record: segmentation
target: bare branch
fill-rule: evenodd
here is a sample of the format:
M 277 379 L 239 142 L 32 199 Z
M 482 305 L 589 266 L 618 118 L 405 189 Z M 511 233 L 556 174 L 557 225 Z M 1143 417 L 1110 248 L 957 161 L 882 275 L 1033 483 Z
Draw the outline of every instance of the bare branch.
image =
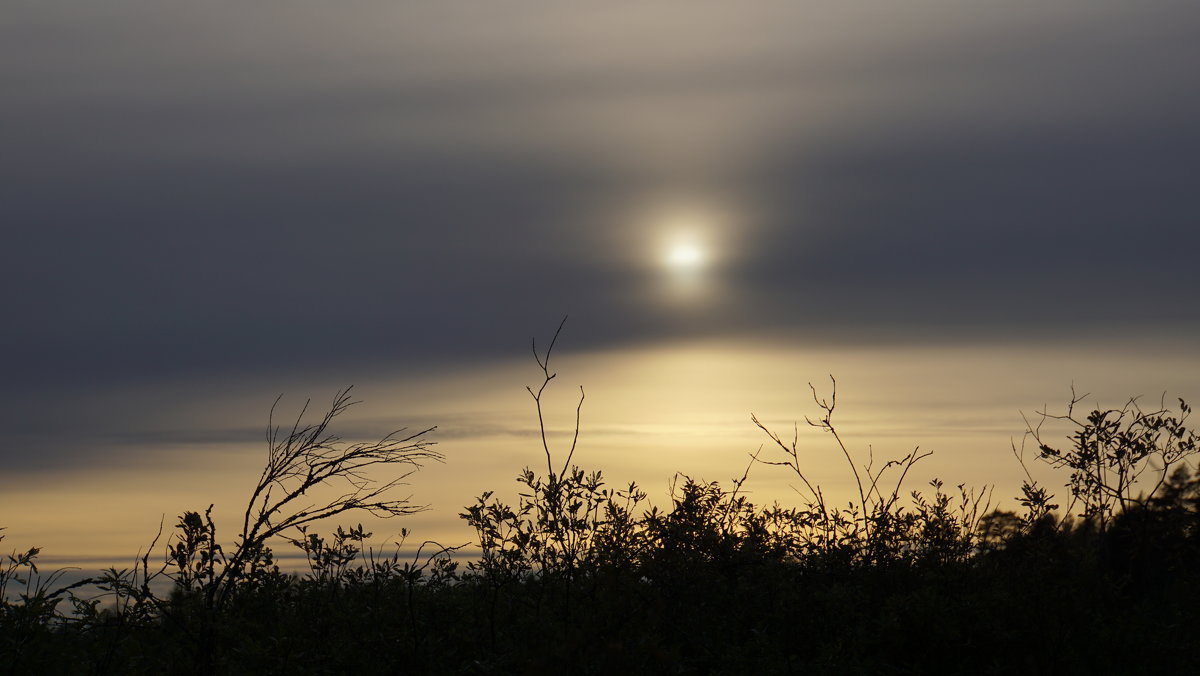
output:
M 207 562 L 209 578 L 204 586 L 207 604 L 211 607 L 223 605 L 238 585 L 255 574 L 269 540 L 285 531 L 348 512 L 364 511 L 383 518 L 417 513 L 426 507 L 412 504 L 409 497 L 393 498 L 388 495 L 427 461 L 442 461 L 443 455 L 432 449 L 435 443 L 425 438 L 436 426 L 410 433 L 405 427 L 391 432 L 375 442 L 346 443 L 328 430 L 334 419 L 356 404 L 348 388 L 337 393 L 327 411 L 313 424 L 303 423 L 311 401 L 306 401 L 287 433 L 274 424 L 275 411 L 281 399 L 277 398 L 271 408 L 267 433 L 267 461 L 246 505 L 239 542 L 228 560 L 221 554 L 222 565 L 218 574 L 212 568 L 220 548 L 215 542 L 215 527 L 208 517 Z M 317 503 L 304 500 L 315 488 L 340 484 L 346 488 L 335 497 Z M 391 467 L 404 468 L 399 474 L 379 481 L 367 471 Z

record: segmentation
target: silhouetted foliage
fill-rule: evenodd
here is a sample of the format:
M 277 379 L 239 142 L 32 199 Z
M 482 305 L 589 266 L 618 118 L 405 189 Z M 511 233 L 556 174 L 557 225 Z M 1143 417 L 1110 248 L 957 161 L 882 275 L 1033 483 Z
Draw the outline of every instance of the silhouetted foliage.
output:
M 571 446 L 557 452 L 548 441 L 542 403 L 554 377 L 549 360 L 562 325 L 545 352 L 534 350 L 543 383 L 529 389 L 537 411 L 546 473 L 524 468 L 512 503 L 488 490 L 460 514 L 478 537 L 470 554 L 429 541 L 406 550 L 407 529 L 389 553 L 367 546 L 371 534 L 360 524 L 319 534 L 315 522 L 359 509 L 401 516 L 417 508 L 384 495 L 399 479 L 373 484 L 362 468 L 397 465 L 405 476 L 422 460 L 437 458 L 421 434 L 389 436 L 376 444 L 344 445 L 325 428 L 349 401 L 342 392 L 321 422 L 270 434 L 268 464 L 248 503 L 242 531 L 231 545 L 222 544 L 210 510 L 182 514 L 166 540 L 161 566 L 150 563 L 162 533 L 132 566 L 58 588 L 62 572 L 39 575 L 36 548 L 11 554 L 0 568 L 0 666 L 6 673 L 553 674 L 827 674 L 1190 673 L 1195 665 L 1200 604 L 1200 477 L 1190 462 L 1198 450 L 1183 401 L 1178 414 L 1128 405 L 1075 417 L 1076 396 L 1062 416 L 1043 413 L 1027 430 L 1040 462 L 1063 473 L 1065 512 L 1028 472 L 1014 511 L 991 509 L 991 491 L 933 481 L 921 492 L 904 487 L 911 468 L 929 453 L 915 451 L 883 464 L 846 446 L 835 423 L 836 381 L 827 400 L 812 389 L 819 417 L 807 422 L 830 435 L 852 481 L 853 498 L 834 506 L 808 472 L 804 450 L 752 419 L 771 439 L 774 456 L 756 452 L 740 476 L 724 484 L 676 474 L 663 508 L 655 507 L 635 484 L 611 489 L 602 474 L 573 465 L 583 399 L 582 388 Z M 751 472 L 784 470 L 799 479 L 799 505 L 755 505 L 745 487 Z M 306 572 L 281 572 L 271 550 L 285 543 L 305 554 Z M 308 489 L 331 480 L 347 481 L 347 490 L 334 500 L 303 507 Z M 1054 423 L 1067 427 L 1065 447 L 1050 441 Z

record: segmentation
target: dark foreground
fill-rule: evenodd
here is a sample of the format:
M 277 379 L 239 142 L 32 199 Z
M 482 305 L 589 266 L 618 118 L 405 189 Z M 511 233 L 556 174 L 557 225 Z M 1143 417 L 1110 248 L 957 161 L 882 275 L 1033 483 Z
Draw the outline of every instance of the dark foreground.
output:
M 915 453 L 873 470 L 844 447 L 832 422 L 834 404 L 816 400 L 824 416 L 812 424 L 830 433 L 857 482 L 858 495 L 843 507 L 832 507 L 804 475 L 801 453 L 769 432 L 775 456 L 759 455 L 752 464 L 794 473 L 802 507 L 754 506 L 741 491 L 746 476 L 727 485 L 678 478 L 668 510 L 647 509 L 636 486 L 614 491 L 545 448 L 544 474 L 524 470 L 516 505 L 508 506 L 486 493 L 460 515 L 477 530 L 474 557 L 427 542 L 415 556 L 359 551 L 370 534 L 357 527 L 320 537 L 309 524 L 357 510 L 396 516 L 414 511 L 405 501 L 386 499 L 391 484 L 366 481 L 363 467 L 408 467 L 437 456 L 420 434 L 388 437 L 376 444 L 345 445 L 325 431 L 329 421 L 349 404 L 343 393 L 322 421 L 272 435 L 269 458 L 235 543 L 222 547 L 208 514 L 186 512 L 155 555 L 131 570 L 110 570 L 87 586 L 56 588 L 56 575 L 36 571 L 36 549 L 9 557 L 0 574 L 0 674 L 1200 674 L 1200 479 L 1189 468 L 1197 453 L 1197 436 L 1184 425 L 1190 410 L 1144 412 L 1135 405 L 1082 418 L 1044 416 L 1070 431 L 1062 448 L 1043 443 L 1040 425 L 1030 430 L 1038 461 L 1062 471 L 1060 499 L 1031 480 L 1022 487 L 1019 513 L 991 510 L 984 494 L 962 487 L 901 494 L 907 470 L 923 457 Z M 270 546 L 299 546 L 311 568 L 305 576 L 281 573 Z M 308 487 L 340 481 L 347 487 L 343 496 L 320 507 L 305 506 Z

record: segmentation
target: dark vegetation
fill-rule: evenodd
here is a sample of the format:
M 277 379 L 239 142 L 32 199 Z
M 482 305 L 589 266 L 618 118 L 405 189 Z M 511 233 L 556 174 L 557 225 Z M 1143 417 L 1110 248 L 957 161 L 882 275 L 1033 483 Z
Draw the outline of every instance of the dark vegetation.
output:
M 371 550 L 361 525 L 322 536 L 310 528 L 319 520 L 366 511 L 392 517 L 420 509 L 392 496 L 401 480 L 437 455 L 423 432 L 399 432 L 372 444 L 345 444 L 327 429 L 352 402 L 344 391 L 317 423 L 270 429 L 268 462 L 252 493 L 235 544 L 222 546 L 210 512 L 187 512 L 129 569 L 113 569 L 79 584 L 61 585 L 61 573 L 38 574 L 36 549 L 11 555 L 0 569 L 0 673 L 577 674 L 825 674 L 1196 673 L 1200 604 L 1200 478 L 1191 467 L 1198 439 L 1187 425 L 1189 407 L 1144 409 L 1134 399 L 1121 408 L 1076 415 L 1077 396 L 1061 416 L 1042 411 L 1025 435 L 1035 460 L 1060 470 L 1064 483 L 1058 498 L 1026 473 L 1016 512 L 992 509 L 990 491 L 933 482 L 921 492 L 904 488 L 909 470 L 926 455 L 918 452 L 885 463 L 865 462 L 843 443 L 835 422 L 836 382 L 828 399 L 812 391 L 819 416 L 807 423 L 827 432 L 855 482 L 851 501 L 834 505 L 806 474 L 802 450 L 754 419 L 770 438 L 739 478 L 721 485 L 678 475 L 666 509 L 653 508 L 636 485 L 612 489 L 601 474 L 572 465 L 579 423 L 570 447 L 557 454 L 545 436 L 541 399 L 555 376 L 548 366 L 553 345 L 537 357 L 544 381 L 532 393 L 540 422 L 545 466 L 521 471 L 515 504 L 486 491 L 460 515 L 478 534 L 472 553 L 426 541 L 412 555 Z M 742 488 L 754 467 L 793 474 L 799 494 L 798 505 L 753 505 Z M 305 575 L 280 572 L 271 545 L 299 547 L 309 563 Z M 1064 445 L 1055 445 L 1045 426 L 1070 429 Z

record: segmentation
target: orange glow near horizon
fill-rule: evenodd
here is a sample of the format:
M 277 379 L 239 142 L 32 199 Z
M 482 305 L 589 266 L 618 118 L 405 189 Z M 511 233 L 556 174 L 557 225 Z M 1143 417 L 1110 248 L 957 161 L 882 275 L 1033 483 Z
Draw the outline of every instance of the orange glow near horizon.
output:
M 1132 394 L 1192 397 L 1199 358 L 1186 349 L 1130 345 L 1082 349 L 1066 346 L 793 347 L 767 341 L 710 340 L 584 353 L 570 351 L 566 335 L 551 367 L 559 375 L 547 392 L 546 420 L 552 449 L 559 454 L 570 443 L 579 384 L 587 390 L 576 462 L 586 469 L 601 469 L 611 487 L 637 481 L 660 506 L 676 472 L 712 482 L 742 475 L 750 454 L 762 446 L 769 459 L 770 441 L 749 422 L 751 412 L 789 441 L 796 420 L 807 469 L 830 497 L 851 495 L 848 471 L 828 436 L 804 424 L 815 412 L 807 382 L 828 395 L 830 371 L 839 378 L 836 424 L 861 463 L 871 452 L 878 464 L 919 447 L 935 454 L 917 466 L 905 486 L 920 490 L 935 476 L 949 484 L 996 485 L 996 503 L 1001 505 L 1017 492 L 1022 474 L 1009 446 L 1024 430 L 1020 412 L 1065 404 L 1073 378 L 1095 373 L 1077 386 L 1096 395 L 1086 401 L 1117 405 Z M 212 504 L 222 540 L 235 537 L 240 513 L 266 454 L 260 435 L 253 434 L 245 442 L 114 450 L 107 465 L 73 467 L 52 475 L 7 474 L 0 485 L 0 509 L 8 548 L 41 547 L 49 562 L 90 561 L 106 556 L 119 565 L 147 546 L 162 519 L 165 539 L 182 510 L 201 510 Z M 461 545 L 474 537 L 457 515 L 485 490 L 510 503 L 517 501 L 515 478 L 523 466 L 539 470 L 544 462 L 526 384 L 534 382 L 537 368 L 531 360 L 510 360 L 487 367 L 414 381 L 382 377 L 361 381 L 355 392 L 365 402 L 337 422 L 346 430 L 440 424 L 434 436 L 447 461 L 417 471 L 399 491 L 431 510 L 387 523 L 348 514 L 343 523 L 363 523 L 376 532 L 376 545 L 387 545 L 405 527 L 417 538 Z M 163 423 L 196 429 L 230 424 L 255 429 L 264 425 L 269 400 L 235 396 L 229 389 L 196 387 L 209 401 Z M 794 477 L 778 467 L 754 467 L 747 489 L 755 503 L 798 505 Z M 324 384 L 311 384 L 315 411 L 323 400 Z

